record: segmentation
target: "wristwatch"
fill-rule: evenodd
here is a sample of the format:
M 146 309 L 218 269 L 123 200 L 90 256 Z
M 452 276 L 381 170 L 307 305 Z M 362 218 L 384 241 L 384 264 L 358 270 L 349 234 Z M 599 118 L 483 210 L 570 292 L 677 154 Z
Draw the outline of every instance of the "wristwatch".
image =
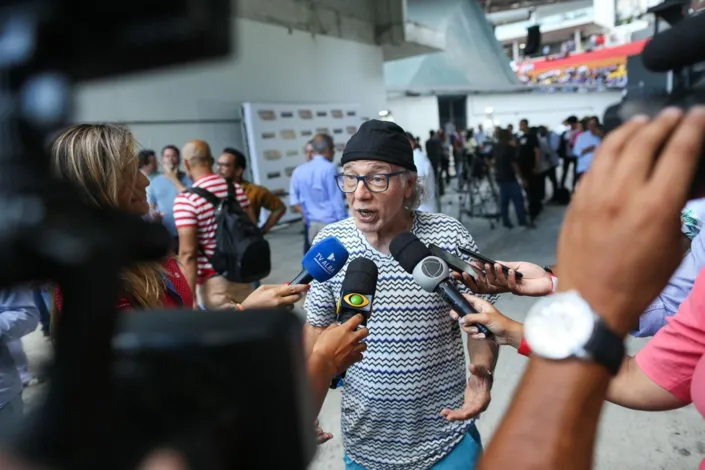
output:
M 524 337 L 533 354 L 552 360 L 562 360 L 573 358 L 596 362 L 606 367 L 613 375 L 617 374 L 625 354 L 624 340 L 609 329 L 602 319 L 576 291 L 569 291 L 542 298 L 529 311 L 524 327 Z

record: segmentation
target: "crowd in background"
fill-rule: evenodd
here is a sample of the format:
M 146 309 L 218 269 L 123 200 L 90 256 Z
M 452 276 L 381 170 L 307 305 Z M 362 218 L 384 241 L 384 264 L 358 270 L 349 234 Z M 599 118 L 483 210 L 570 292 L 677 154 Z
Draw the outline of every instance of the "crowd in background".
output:
M 457 180 L 457 189 L 462 190 L 465 182 L 470 178 L 490 178 L 498 185 L 500 213 L 503 225 L 508 229 L 514 226 L 509 215 L 509 206 L 513 205 L 518 225 L 527 228 L 535 227 L 535 222 L 543 210 L 544 203 L 569 204 L 570 196 L 581 176 L 589 169 L 595 152 L 602 140 L 604 132 L 597 116 L 588 116 L 580 120 L 575 116 L 570 116 L 564 121 L 562 130 L 551 130 L 546 125 L 533 126 L 525 119 L 520 120 L 517 132 L 512 123 L 504 127 L 496 126 L 488 133 L 481 124 L 476 129 L 458 130 L 451 122 L 443 129 L 431 131 L 425 145 L 426 154 L 432 167 L 439 197 L 444 195 L 454 176 Z
M 627 74 L 626 67 L 622 64 L 615 64 L 611 65 L 594 67 L 587 65 L 581 65 L 577 67 L 560 68 L 552 69 L 540 73 L 532 74 L 520 71 L 517 75 L 522 83 L 531 85 L 542 86 L 568 86 L 572 85 L 579 86 L 602 86 L 610 88 L 624 88 L 627 84 Z
M 272 216 L 259 230 L 268 231 L 284 208 L 275 195 L 243 178 L 247 158 L 235 149 L 226 148 L 216 162 L 206 141 L 191 140 L 182 147 L 164 146 L 160 172 L 154 151 L 144 150 L 136 157 L 132 133 L 120 126 L 87 124 L 70 127 L 57 137 L 51 150 L 54 175 L 73 184 L 85 199 L 100 208 L 115 208 L 175 226 L 174 251 L 159 262 L 139 263 L 123 270 L 118 310 L 177 308 L 243 309 L 291 306 L 307 291 L 305 337 L 308 372 L 316 411 L 320 409 L 333 376 L 347 370 L 341 414 L 346 469 L 359 470 L 396 462 L 408 469 L 475 467 L 483 451 L 474 418 L 488 407 L 499 345 L 515 346 L 521 354 L 542 356 L 542 337 L 524 336 L 524 326 L 503 316 L 493 305 L 500 293 L 552 297 L 564 302 L 561 312 L 578 299 L 585 309 L 630 288 L 604 326 L 620 340 L 628 333 L 657 336 L 635 359 L 616 349 L 620 361 L 614 369 L 600 354 L 580 357 L 607 367 L 614 376 L 608 390 L 606 370 L 580 367 L 574 377 L 587 377 L 587 384 L 565 379 L 571 390 L 543 385 L 561 376 L 555 361 L 572 361 L 571 356 L 553 357 L 537 389 L 565 394 L 582 413 L 584 400 L 575 397 L 595 380 L 603 381 L 600 394 L 586 393 L 593 402 L 605 399 L 628 408 L 654 411 L 679 408 L 693 401 L 702 408 L 704 377 L 702 307 L 699 296 L 705 289 L 700 272 L 703 268 L 702 205 L 689 205 L 682 213 L 682 238 L 663 229 L 675 219 L 660 211 L 685 152 L 691 172 L 703 139 L 693 138 L 705 129 L 705 111 L 690 113 L 701 123 L 690 136 L 682 130 L 676 134 L 680 147 L 663 143 L 683 114 L 671 110 L 654 121 L 659 127 L 646 127 L 646 118 L 629 121 L 637 131 L 627 146 L 616 141 L 629 125 L 611 136 L 593 169 L 592 160 L 605 135 L 596 117 L 567 117 L 562 133 L 521 120 L 515 133 L 513 126 L 460 131 L 450 127 L 430 133 L 424 154 L 417 139 L 392 122 L 366 121 L 345 147 L 340 170 L 336 163 L 333 138 L 321 133 L 306 145 L 311 156 L 293 172 L 291 194 L 307 225 L 312 244 L 333 236 L 351 253 L 362 253 L 390 274 L 378 280 L 373 332 L 360 327 L 361 316 L 343 325 L 336 324 L 336 299 L 341 298 L 342 271 L 329 280 L 307 285 L 233 286 L 211 262 L 217 239 L 215 205 L 195 189 L 211 191 L 218 199 L 235 198 L 243 222 L 258 225 L 257 211 L 270 204 Z M 510 269 L 506 275 L 496 266 L 472 264 L 476 277 L 459 276 L 462 292 L 478 313 L 461 319 L 441 297 L 422 288 L 393 252 L 392 245 L 410 229 L 419 242 L 448 246 L 453 253 L 479 251 L 467 229 L 450 215 L 417 209 L 433 200 L 422 193 L 435 181 L 448 192 L 452 179 L 478 178 L 474 165 L 484 168 L 482 177 L 496 180 L 504 206 L 513 203 L 520 225 L 532 226 L 547 200 L 566 204 L 578 184 L 582 185 L 565 221 L 571 249 L 559 248 L 559 255 L 584 259 L 546 268 L 526 262 L 504 262 Z M 11 429 L 22 419 L 22 371 L 10 352 L 10 343 L 35 330 L 41 315 L 30 288 L 3 292 L 0 327 L 4 339 L 0 355 L 0 428 Z M 613 269 L 632 269 L 643 278 L 637 286 L 629 282 L 612 291 L 615 277 L 595 278 L 606 265 L 582 254 L 586 244 L 596 258 L 616 239 L 622 241 L 618 253 L 643 250 L 635 267 L 613 262 Z M 650 285 L 642 268 L 649 267 L 651 244 L 633 244 L 635 229 L 661 247 L 655 251 L 663 264 L 682 264 L 658 296 L 663 283 Z M 504 426 L 531 434 L 541 427 L 509 413 Z M 560 269 L 562 284 L 583 279 L 580 290 L 561 293 L 554 270 Z M 381 387 L 393 373 L 404 374 L 404 383 L 392 389 Z M 449 315 L 467 335 L 468 366 L 459 329 L 447 329 Z M 412 356 L 403 337 L 409 324 L 418 345 Z M 59 322 L 62 314 L 62 293 L 56 288 L 53 302 Z M 495 342 L 480 334 L 476 324 L 484 324 L 495 336 Z M 683 206 L 686 184 L 668 210 Z M 634 305 L 631 300 L 641 293 L 642 283 L 652 290 Z M 659 178 L 660 194 L 650 192 L 651 178 Z M 642 159 L 636 143 L 652 142 Z M 547 302 L 539 302 L 528 315 L 540 315 Z M 591 341 L 585 347 L 609 348 L 615 345 Z M 350 367 L 364 358 L 375 368 Z M 333 437 L 316 428 L 320 444 Z M 605 290 L 597 296 L 586 287 L 596 284 Z M 591 265 L 594 273 L 580 277 L 583 265 Z M 663 159 L 654 163 L 659 148 L 666 148 Z M 398 311 L 406 312 L 403 328 L 398 323 Z M 623 150 L 618 156 L 605 153 L 615 148 Z M 632 191 L 632 197 L 622 198 L 622 190 Z M 571 190 L 566 187 L 569 174 L 573 174 Z M 535 403 L 546 403 L 545 397 L 536 396 Z M 628 222 L 631 230 L 615 226 Z M 628 213 L 614 214 L 628 205 Z M 596 426 L 569 426 L 579 430 Z M 511 226 L 505 206 L 506 226 Z M 544 190 L 551 184 L 551 198 Z

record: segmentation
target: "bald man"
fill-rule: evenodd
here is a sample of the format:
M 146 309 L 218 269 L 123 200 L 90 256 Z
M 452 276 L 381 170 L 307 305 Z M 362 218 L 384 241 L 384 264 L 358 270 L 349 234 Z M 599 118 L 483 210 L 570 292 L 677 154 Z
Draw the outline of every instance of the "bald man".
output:
M 240 303 L 253 291 L 250 284 L 233 283 L 216 273 L 208 259 L 214 253 L 216 245 L 215 229 L 216 225 L 215 214 L 215 207 L 205 199 L 194 193 L 186 192 L 178 195 L 174 203 L 174 216 L 179 239 L 179 252 L 178 257 L 183 273 L 199 304 L 211 310 L 231 306 L 233 302 Z M 200 140 L 192 140 L 183 147 L 182 154 L 186 171 L 193 182 L 193 187 L 200 187 L 214 194 L 220 199 L 224 199 L 228 193 L 228 181 L 213 172 L 214 159 L 208 144 Z M 257 225 L 257 220 L 244 191 L 237 183 L 231 183 L 234 187 L 237 200 L 252 221 Z

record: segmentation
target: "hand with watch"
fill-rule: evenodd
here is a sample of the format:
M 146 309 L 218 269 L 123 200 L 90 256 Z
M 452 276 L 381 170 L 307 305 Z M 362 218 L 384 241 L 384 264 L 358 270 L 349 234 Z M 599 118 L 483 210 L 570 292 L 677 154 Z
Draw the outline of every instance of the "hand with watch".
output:
M 558 242 L 557 263 L 560 267 L 560 281 L 556 294 L 541 299 L 531 308 L 524 326 L 524 337 L 533 354 L 510 407 L 495 432 L 477 469 L 516 468 L 516 455 L 521 455 L 526 468 L 587 470 L 592 468 L 600 412 L 612 381 L 624 357 L 623 340 L 643 311 L 665 286 L 680 262 L 680 211 L 694 188 L 702 190 L 701 175 L 696 186 L 692 185 L 705 139 L 705 107 L 696 106 L 686 113 L 678 108 L 667 108 L 656 117 L 636 116 L 609 134 L 599 146 L 589 171 L 582 178 L 565 216 Z

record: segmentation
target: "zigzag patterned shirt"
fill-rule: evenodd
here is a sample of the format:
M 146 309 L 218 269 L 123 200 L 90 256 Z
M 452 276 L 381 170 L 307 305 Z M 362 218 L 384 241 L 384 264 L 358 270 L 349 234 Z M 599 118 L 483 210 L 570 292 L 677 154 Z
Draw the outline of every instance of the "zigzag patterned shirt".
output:
M 342 428 L 345 451 L 352 460 L 369 469 L 426 469 L 451 452 L 462 439 L 474 420 L 449 422 L 439 415 L 446 406 L 452 409 L 462 407 L 466 382 L 465 354 L 459 326 L 449 316 L 450 309 L 439 296 L 421 290 L 413 278 L 389 255 L 385 255 L 372 248 L 362 233 L 356 228 L 353 218 L 326 226 L 317 237 L 316 241 L 328 236 L 336 236 L 350 252 L 350 260 L 363 256 L 377 263 L 379 274 L 372 315 L 368 321 L 369 335 L 367 339 L 368 348 L 364 360 L 348 370 L 342 392 Z M 456 247 L 461 246 L 476 249 L 475 242 L 461 222 L 443 214 L 415 212 L 412 232 L 425 244 L 433 243 L 463 259 L 468 260 Z M 305 303 L 308 321 L 312 326 L 325 327 L 335 322 L 336 304 L 347 267 L 326 283 L 313 282 Z M 488 299 L 494 302 L 498 297 L 493 296 Z

